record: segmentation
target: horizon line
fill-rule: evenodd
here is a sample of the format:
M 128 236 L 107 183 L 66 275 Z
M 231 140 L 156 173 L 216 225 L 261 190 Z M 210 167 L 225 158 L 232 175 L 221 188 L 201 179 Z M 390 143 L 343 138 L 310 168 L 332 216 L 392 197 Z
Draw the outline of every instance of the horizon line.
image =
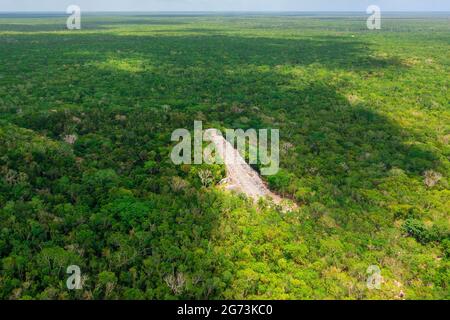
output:
M 364 10 L 334 10 L 330 11 L 324 10 L 309 10 L 305 11 L 297 10 L 203 10 L 179 10 L 181 11 L 173 10 L 160 10 L 156 11 L 138 10 L 83 10 L 83 12 L 96 13 L 319 13 L 356 13 L 367 12 Z M 0 13 L 62 13 L 66 14 L 66 11 L 62 10 L 58 11 L 54 10 L 26 10 L 4 11 L 0 10 Z M 387 10 L 383 12 L 390 13 L 419 13 L 423 12 L 430 13 L 450 13 L 450 10 L 410 10 L 406 11 L 394 10 Z

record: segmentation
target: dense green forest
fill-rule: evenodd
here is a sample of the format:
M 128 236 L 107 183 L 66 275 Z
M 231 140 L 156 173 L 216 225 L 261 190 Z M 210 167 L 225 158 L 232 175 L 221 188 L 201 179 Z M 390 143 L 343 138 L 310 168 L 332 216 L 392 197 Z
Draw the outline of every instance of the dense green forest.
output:
M 65 17 L 0 17 L 0 299 L 450 299 L 450 93 L 450 37 L 448 17 L 385 18 L 382 31 L 368 31 L 364 17 L 226 16 L 121 16 L 84 16 L 82 30 L 65 30 Z M 296 202 L 299 208 L 287 212 L 263 200 L 256 204 L 243 196 L 221 190 L 216 184 L 226 175 L 223 165 L 174 165 L 169 158 L 172 147 L 171 132 L 178 128 L 192 129 L 194 120 L 202 120 L 205 127 L 228 128 L 278 128 L 281 136 L 281 172 L 265 179 L 272 190 Z M 66 268 L 71 265 L 81 266 L 82 290 L 68 290 Z M 383 279 L 380 290 L 367 289 L 367 268 L 372 265 L 379 266 Z M 209 170 L 213 177 L 206 183 L 199 178 L 199 170 Z

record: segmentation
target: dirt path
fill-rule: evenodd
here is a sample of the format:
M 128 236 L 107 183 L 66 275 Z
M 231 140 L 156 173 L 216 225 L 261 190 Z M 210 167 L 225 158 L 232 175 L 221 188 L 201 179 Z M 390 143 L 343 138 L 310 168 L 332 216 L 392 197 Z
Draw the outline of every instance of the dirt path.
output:
M 215 129 L 211 129 L 207 131 L 212 142 L 215 144 L 217 153 L 223 160 L 227 170 L 227 180 L 226 185 L 227 189 L 234 190 L 243 193 L 257 201 L 260 198 L 270 198 L 277 204 L 282 204 L 283 199 L 270 191 L 264 183 L 256 171 L 248 165 L 236 149 Z

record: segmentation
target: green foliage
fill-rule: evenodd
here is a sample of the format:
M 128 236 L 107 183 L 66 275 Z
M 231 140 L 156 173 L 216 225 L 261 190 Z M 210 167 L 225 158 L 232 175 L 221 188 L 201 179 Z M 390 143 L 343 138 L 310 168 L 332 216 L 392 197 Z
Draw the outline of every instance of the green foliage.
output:
M 276 174 L 268 177 L 268 179 L 269 187 L 278 191 L 283 194 L 286 194 L 293 178 L 293 175 L 284 170 L 281 170 Z
M 397 299 L 401 290 L 408 299 L 448 299 L 449 267 L 449 176 L 450 168 L 448 91 L 449 57 L 448 18 L 387 19 L 381 32 L 368 32 L 364 19 L 274 16 L 244 17 L 219 17 L 91 16 L 83 18 L 83 31 L 64 31 L 65 19 L 44 17 L 34 19 L 0 18 L 0 299 Z M 223 165 L 174 165 L 169 157 L 174 142 L 170 141 L 171 131 L 180 128 L 192 129 L 194 120 L 203 120 L 203 128 L 280 128 L 281 172 L 265 179 L 272 190 L 297 202 L 299 208 L 288 213 L 261 200 L 256 204 L 215 187 L 226 176 Z M 367 267 L 379 264 L 384 281 L 382 290 L 369 291 L 366 286 Z M 66 287 L 68 265 L 79 265 L 83 278 L 83 290 L 68 291 Z
M 409 235 L 415 238 L 418 242 L 422 243 L 426 243 L 434 241 L 442 241 L 449 237 L 448 230 L 435 225 L 430 228 L 425 226 L 425 225 L 422 221 L 414 219 L 407 219 L 403 225 L 404 231 Z

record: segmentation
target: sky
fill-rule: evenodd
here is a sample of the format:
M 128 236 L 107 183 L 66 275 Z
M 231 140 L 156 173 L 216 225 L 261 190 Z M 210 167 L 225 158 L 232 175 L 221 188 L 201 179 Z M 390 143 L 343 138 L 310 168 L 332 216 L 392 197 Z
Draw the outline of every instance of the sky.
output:
M 450 11 L 450 0 L 67 0 L 0 0 L 0 11 L 65 11 L 69 5 L 79 5 L 82 11 L 365 11 L 369 5 L 377 5 L 384 11 Z

